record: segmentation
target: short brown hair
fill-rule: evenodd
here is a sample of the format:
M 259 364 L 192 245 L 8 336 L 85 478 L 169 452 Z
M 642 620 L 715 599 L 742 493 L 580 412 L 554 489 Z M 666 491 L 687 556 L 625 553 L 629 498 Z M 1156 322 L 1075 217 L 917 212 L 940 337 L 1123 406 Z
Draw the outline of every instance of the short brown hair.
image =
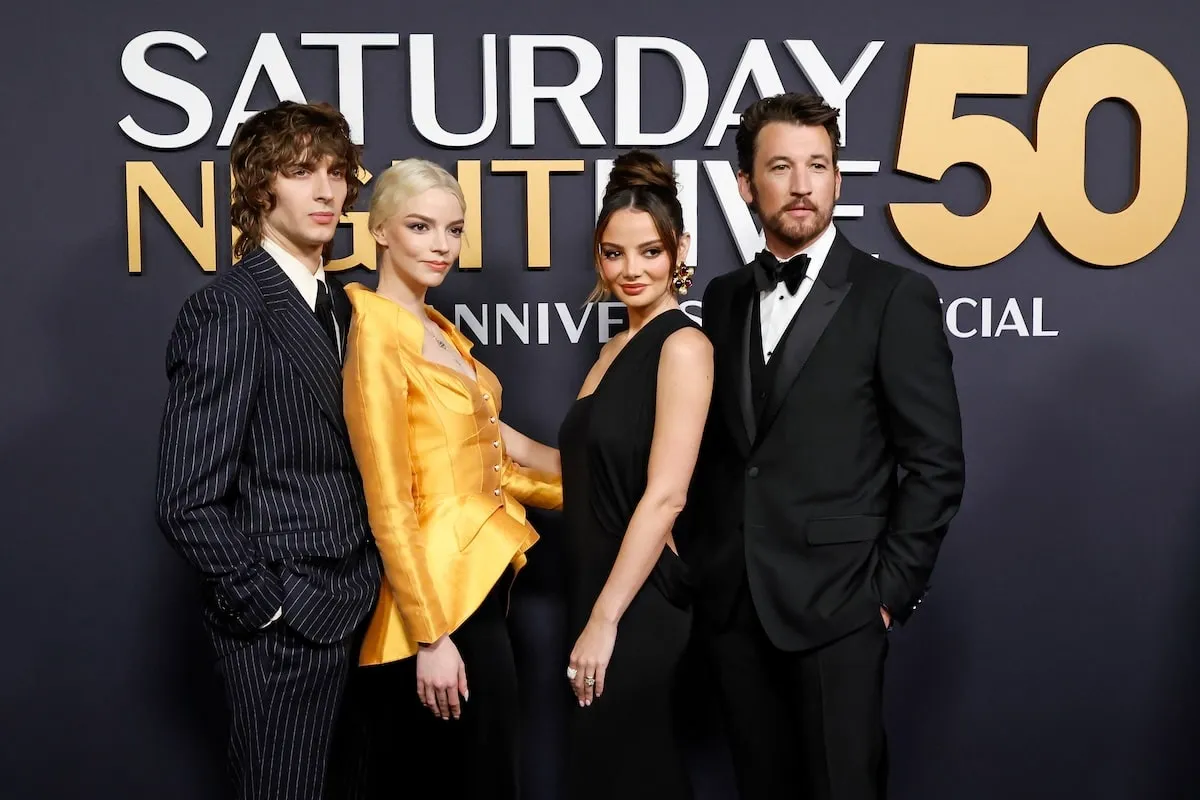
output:
M 828 131 L 832 144 L 833 166 L 838 165 L 840 132 L 837 120 L 839 115 L 838 110 L 830 106 L 817 94 L 784 93 L 757 100 L 742 113 L 735 140 L 739 171 L 752 176 L 758 134 L 765 125 L 774 122 L 783 122 L 803 126 L 822 126 Z
M 586 301 L 591 302 L 608 298 L 611 293 L 603 278 L 600 247 L 609 220 L 616 211 L 627 208 L 649 213 L 666 252 L 670 254 L 673 265 L 684 230 L 683 213 L 675 177 L 670 167 L 653 153 L 633 148 L 614 159 L 594 231 L 593 254 L 598 281 Z
M 259 112 L 241 125 L 231 145 L 230 162 L 232 175 L 231 220 L 241 234 L 234 248 L 234 259 L 239 260 L 262 242 L 262 219 L 275 206 L 276 198 L 271 188 L 272 178 L 289 166 L 311 162 L 329 157 L 346 172 L 347 193 L 341 214 L 345 214 L 353 207 L 362 185 L 358 175 L 361 163 L 359 147 L 352 142 L 348 123 L 339 111 L 327 103 L 307 104 L 284 101 L 272 108 Z

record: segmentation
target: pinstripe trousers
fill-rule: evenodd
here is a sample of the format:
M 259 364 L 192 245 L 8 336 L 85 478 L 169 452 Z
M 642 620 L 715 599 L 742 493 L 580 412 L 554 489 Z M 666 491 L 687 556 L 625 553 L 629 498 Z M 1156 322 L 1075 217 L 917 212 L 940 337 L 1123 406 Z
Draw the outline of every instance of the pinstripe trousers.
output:
M 223 681 L 230 715 L 229 760 L 238 800 L 324 800 L 331 744 L 351 665 L 355 662 L 357 636 L 327 646 L 309 642 L 279 621 L 238 649 L 234 649 L 218 660 L 218 671 Z

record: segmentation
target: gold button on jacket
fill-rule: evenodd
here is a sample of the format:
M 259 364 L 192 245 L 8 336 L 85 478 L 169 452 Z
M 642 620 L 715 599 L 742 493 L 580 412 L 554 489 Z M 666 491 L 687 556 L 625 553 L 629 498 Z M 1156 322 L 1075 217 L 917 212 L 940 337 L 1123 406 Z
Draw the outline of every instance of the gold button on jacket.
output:
M 345 287 L 354 308 L 344 367 L 344 407 L 351 443 L 364 482 L 370 525 L 384 565 L 385 579 L 360 655 L 360 664 L 371 665 L 402 659 L 417 653 L 418 643 L 430 643 L 461 625 L 479 606 L 510 563 L 518 571 L 526 562 L 525 552 L 539 537 L 526 520 L 524 504 L 550 509 L 562 508 L 561 478 L 519 466 L 506 455 L 500 432 L 501 387 L 494 373 L 470 357 L 471 342 L 431 306 L 425 310 L 477 373 L 477 381 L 423 357 L 424 325 L 412 312 L 356 283 Z

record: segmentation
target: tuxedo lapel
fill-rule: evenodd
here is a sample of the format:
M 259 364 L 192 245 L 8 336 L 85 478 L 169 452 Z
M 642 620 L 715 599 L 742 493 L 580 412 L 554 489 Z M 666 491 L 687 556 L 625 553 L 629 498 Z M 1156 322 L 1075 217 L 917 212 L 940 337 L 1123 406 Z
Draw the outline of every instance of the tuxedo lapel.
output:
M 277 345 L 287 356 L 319 403 L 322 410 L 339 429 L 345 430 L 345 423 L 340 400 L 341 366 L 321 325 L 292 282 L 269 254 L 260 249 L 252 252 L 242 262 L 240 268 L 246 269 L 254 279 L 262 295 L 267 311 L 265 320 L 268 331 Z
M 738 395 L 738 404 L 747 438 L 746 442 L 749 449 L 757 438 L 757 421 L 753 398 L 753 380 L 750 363 L 753 334 L 754 315 L 759 313 L 759 305 L 755 297 L 755 284 L 751 281 L 737 301 L 736 312 L 740 319 L 737 357 L 739 366 L 737 377 Z
M 761 431 L 767 431 L 782 407 L 787 395 L 820 338 L 852 286 L 848 279 L 848 268 L 855 249 L 838 234 L 808 294 L 800 308 L 781 349 L 775 354 L 780 360 L 761 423 Z
M 752 404 L 748 355 L 749 351 L 751 312 L 753 308 L 753 281 L 748 269 L 731 290 L 729 303 L 725 311 L 725 323 L 721 329 L 722 371 L 718 383 L 722 394 L 721 405 L 730 432 L 744 455 L 748 455 L 755 435 L 755 425 Z

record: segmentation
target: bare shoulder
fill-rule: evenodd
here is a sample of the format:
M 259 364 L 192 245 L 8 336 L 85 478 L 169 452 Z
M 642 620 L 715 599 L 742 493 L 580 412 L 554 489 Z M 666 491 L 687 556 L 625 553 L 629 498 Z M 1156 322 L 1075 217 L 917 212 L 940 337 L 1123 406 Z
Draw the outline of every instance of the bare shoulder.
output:
M 671 363 L 689 367 L 712 366 L 713 346 L 706 334 L 698 328 L 689 326 L 681 328 L 666 338 L 662 347 L 661 364 Z
M 657 399 L 659 412 L 664 413 L 666 418 L 689 421 L 689 425 L 702 425 L 711 399 L 714 375 L 713 348 L 709 339 L 701 330 L 688 326 L 673 332 L 665 339 L 660 353 L 657 379 Z
M 696 328 L 686 327 L 672 333 L 664 342 L 659 360 L 658 375 L 659 393 L 666 392 L 661 397 L 703 395 L 707 396 L 713 384 L 714 365 L 712 344 L 704 333 Z

